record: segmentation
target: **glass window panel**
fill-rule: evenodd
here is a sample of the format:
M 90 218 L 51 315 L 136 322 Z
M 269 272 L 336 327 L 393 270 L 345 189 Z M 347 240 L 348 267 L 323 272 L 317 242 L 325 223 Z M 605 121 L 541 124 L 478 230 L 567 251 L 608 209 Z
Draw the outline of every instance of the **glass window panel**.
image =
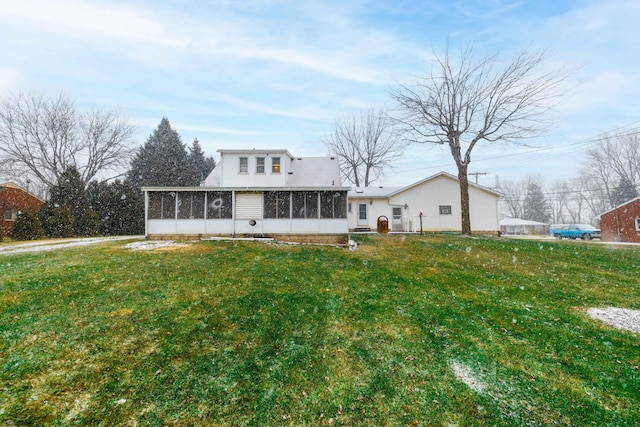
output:
M 240 157 L 239 160 L 239 172 L 242 173 L 247 173 L 248 171 L 248 158 L 246 157 Z
M 280 173 L 280 157 L 272 157 L 272 173 Z
M 259 174 L 264 174 L 265 172 L 265 158 L 263 157 L 257 157 L 256 160 L 256 173 Z

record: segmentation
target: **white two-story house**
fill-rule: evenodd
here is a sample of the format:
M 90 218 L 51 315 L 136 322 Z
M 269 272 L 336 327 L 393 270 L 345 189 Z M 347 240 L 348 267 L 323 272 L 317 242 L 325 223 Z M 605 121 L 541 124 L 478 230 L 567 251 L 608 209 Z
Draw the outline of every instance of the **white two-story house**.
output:
M 189 238 L 223 236 L 241 237 L 245 236 L 272 237 L 279 240 L 328 243 L 346 243 L 348 239 L 347 194 L 350 188 L 342 186 L 338 157 L 295 157 L 285 149 L 219 150 L 221 160 L 200 187 L 144 187 L 146 235 L 148 239 L 167 238 Z

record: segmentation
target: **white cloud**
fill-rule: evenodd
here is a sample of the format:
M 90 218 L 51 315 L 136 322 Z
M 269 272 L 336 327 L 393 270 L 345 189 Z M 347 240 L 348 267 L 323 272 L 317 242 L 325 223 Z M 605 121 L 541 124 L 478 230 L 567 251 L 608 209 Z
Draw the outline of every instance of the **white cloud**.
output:
M 97 36 L 111 37 L 125 41 L 161 44 L 173 47 L 184 47 L 189 44 L 189 39 L 175 34 L 170 34 L 162 23 L 143 17 L 132 8 L 108 3 L 100 3 L 71 0 L 53 1 L 43 0 L 22 0 L 5 3 L 0 10 L 0 16 L 36 22 L 47 27 L 51 30 L 72 34 L 80 40 L 84 37 Z

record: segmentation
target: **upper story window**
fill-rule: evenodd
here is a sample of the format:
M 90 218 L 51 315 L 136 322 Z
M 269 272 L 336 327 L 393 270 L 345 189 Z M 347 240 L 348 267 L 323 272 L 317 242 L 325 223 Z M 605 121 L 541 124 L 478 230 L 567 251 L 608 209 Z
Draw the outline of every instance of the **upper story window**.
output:
M 248 173 L 248 157 L 240 157 L 239 160 L 239 173 Z
M 272 173 L 280 173 L 280 157 L 272 157 Z
M 256 160 L 256 173 L 259 174 L 264 174 L 265 172 L 265 158 L 263 157 L 257 157 Z

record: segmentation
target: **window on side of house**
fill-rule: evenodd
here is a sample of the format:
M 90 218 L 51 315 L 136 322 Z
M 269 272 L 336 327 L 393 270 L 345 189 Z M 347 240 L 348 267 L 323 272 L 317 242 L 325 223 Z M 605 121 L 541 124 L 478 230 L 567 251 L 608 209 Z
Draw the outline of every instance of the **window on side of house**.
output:
M 248 157 L 240 157 L 239 160 L 239 173 L 248 173 Z
M 272 173 L 277 174 L 281 173 L 280 172 L 280 157 L 273 157 L 271 158 L 272 168 Z
M 11 209 L 7 209 L 5 212 L 4 219 L 7 220 L 12 220 L 13 218 L 13 213 Z
M 290 203 L 291 193 L 284 191 L 266 191 L 263 196 L 264 206 L 264 218 L 273 219 L 286 218 L 290 218 Z
M 452 213 L 451 205 L 440 205 L 439 208 L 439 214 L 442 215 L 451 215 Z
M 256 160 L 256 174 L 264 174 L 265 172 L 265 158 L 263 157 L 257 157 Z
M 636 217 L 635 220 L 635 227 L 636 231 L 640 231 L 640 217 Z
M 232 219 L 232 191 L 212 191 L 207 193 L 207 219 Z

